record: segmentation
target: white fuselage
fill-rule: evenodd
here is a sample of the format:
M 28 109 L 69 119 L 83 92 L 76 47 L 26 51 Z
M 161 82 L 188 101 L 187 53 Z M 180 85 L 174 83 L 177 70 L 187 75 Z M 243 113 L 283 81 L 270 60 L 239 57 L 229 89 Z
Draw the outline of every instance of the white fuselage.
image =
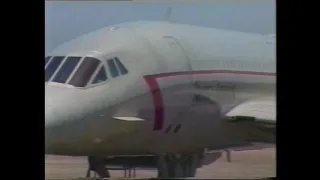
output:
M 54 56 L 87 56 L 94 57 L 102 61 L 117 56 L 128 70 L 128 74 L 114 78 L 110 78 L 104 83 L 98 85 L 81 88 L 71 87 L 67 85 L 50 82 L 46 82 L 46 153 L 50 154 L 71 155 L 95 155 L 152 154 L 170 152 L 189 152 L 198 151 L 204 148 L 223 148 L 246 143 L 246 133 L 236 126 L 226 123 L 223 118 L 232 108 L 249 99 L 275 97 L 276 78 L 275 62 L 275 45 L 274 38 L 262 35 L 206 28 L 162 22 L 136 22 L 116 25 L 110 30 L 106 28 L 89 34 L 62 45 L 49 55 Z M 135 117 L 143 120 L 133 121 L 119 120 L 113 117 Z

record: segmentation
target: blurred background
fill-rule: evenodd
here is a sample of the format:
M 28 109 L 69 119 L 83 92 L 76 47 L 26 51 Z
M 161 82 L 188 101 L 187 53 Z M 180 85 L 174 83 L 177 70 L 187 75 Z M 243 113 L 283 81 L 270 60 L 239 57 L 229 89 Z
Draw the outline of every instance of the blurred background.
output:
M 132 2 L 128 1 L 110 2 L 104 1 L 88 2 L 45 1 L 45 54 L 49 53 L 60 44 L 84 34 L 106 26 L 120 23 L 128 21 L 143 20 L 163 20 L 167 10 L 170 6 L 172 10 L 170 21 L 179 23 L 183 23 L 208 27 L 212 27 L 265 34 L 275 34 L 275 29 L 276 9 L 274 0 L 261 0 L 257 1 L 243 0 L 220 0 L 208 2 L 202 2 L 199 0 L 199 2 L 178 2 L 174 3 L 170 2 Z

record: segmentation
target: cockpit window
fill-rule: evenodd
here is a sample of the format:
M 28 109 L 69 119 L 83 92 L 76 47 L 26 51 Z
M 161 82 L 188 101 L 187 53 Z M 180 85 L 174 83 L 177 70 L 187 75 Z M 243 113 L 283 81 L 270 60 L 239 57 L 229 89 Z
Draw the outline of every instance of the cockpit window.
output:
M 106 71 L 104 66 L 101 66 L 101 67 L 97 74 L 96 73 L 96 77 L 93 79 L 92 84 L 95 84 L 103 82 L 107 80 L 107 78 Z
M 112 77 L 116 77 L 119 76 L 119 73 L 117 69 L 115 64 L 114 59 L 111 59 L 107 60 L 107 62 L 109 67 L 110 73 Z
M 74 69 L 80 61 L 81 59 L 81 57 L 68 57 L 64 62 L 60 69 L 59 70 L 54 77 L 52 81 L 52 82 L 65 83 L 68 79 L 68 78 L 73 71 Z
M 100 63 L 100 62 L 102 62 L 97 59 L 90 57 L 86 57 L 82 62 L 81 64 L 72 78 L 69 82 L 69 84 L 70 84 L 77 87 L 85 87 L 88 82 L 93 74 Z
M 97 59 L 92 57 L 77 57 L 71 56 L 67 57 L 63 56 L 46 56 L 45 59 L 45 82 L 50 81 L 60 83 L 67 83 L 73 86 L 78 87 L 84 87 L 88 84 L 96 84 L 107 81 L 108 77 L 107 73 L 107 69 L 109 70 L 112 77 L 117 77 L 123 75 L 128 74 L 128 70 L 126 68 L 117 57 L 107 60 L 108 69 L 104 63 Z
M 57 69 L 65 57 L 63 56 L 55 56 L 57 57 L 53 57 L 53 58 L 45 69 L 45 81 L 46 83 L 49 79 L 50 81 L 50 79 Z
M 123 75 L 128 73 L 128 71 L 125 67 L 116 56 L 114 59 L 117 65 L 118 69 L 119 69 L 121 74 Z
M 48 56 L 46 57 L 45 58 L 45 67 L 49 61 L 51 57 L 52 56 Z
M 116 57 L 112 59 L 108 59 L 107 62 L 109 67 L 110 73 L 112 77 L 116 77 L 120 75 L 124 75 L 128 73 L 128 71 L 125 67 L 120 61 L 117 57 Z

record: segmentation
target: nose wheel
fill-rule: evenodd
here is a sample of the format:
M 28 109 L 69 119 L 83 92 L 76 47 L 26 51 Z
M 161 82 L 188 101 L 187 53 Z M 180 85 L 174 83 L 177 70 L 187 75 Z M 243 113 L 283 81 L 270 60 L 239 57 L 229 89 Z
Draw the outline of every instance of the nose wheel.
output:
M 172 154 L 160 155 L 158 161 L 158 178 L 178 178 L 191 177 L 195 177 L 197 169 L 200 165 L 203 158 L 203 153 L 201 154 L 186 155 L 178 154 Z
M 195 177 L 197 168 L 199 168 L 203 159 L 204 152 L 186 155 L 184 154 L 169 154 L 159 155 L 157 165 L 158 174 L 158 178 L 178 178 Z M 94 179 L 98 174 L 98 178 L 110 178 L 109 170 L 105 168 L 105 163 L 104 158 L 99 157 L 89 156 L 88 161 L 89 167 L 86 174 L 86 178 L 91 178 L 91 171 L 95 172 L 94 173 Z M 135 177 L 136 173 L 135 172 L 135 167 L 125 168 L 125 177 L 130 178 Z
M 94 178 L 96 178 L 96 174 L 97 176 L 98 174 L 99 178 L 110 178 L 110 176 L 109 171 L 105 168 L 104 159 L 105 158 L 90 156 L 88 156 L 88 162 L 89 166 L 86 174 L 86 178 L 90 178 L 91 176 L 91 171 L 95 172 L 94 173 Z

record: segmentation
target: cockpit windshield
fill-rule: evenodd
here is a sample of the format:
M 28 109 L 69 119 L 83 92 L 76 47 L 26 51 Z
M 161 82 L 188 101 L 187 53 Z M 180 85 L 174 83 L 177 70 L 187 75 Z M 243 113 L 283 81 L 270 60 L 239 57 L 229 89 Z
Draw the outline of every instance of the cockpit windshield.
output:
M 106 71 L 104 66 L 101 66 L 98 72 L 93 80 L 92 79 L 92 84 L 97 84 L 103 82 L 107 80 L 107 76 Z
M 84 87 L 89 81 L 91 77 L 101 62 L 100 60 L 90 57 L 86 57 L 81 64 L 68 84 L 70 84 L 76 87 Z
M 47 56 L 49 57 L 45 57 L 45 67 L 49 61 L 51 57 L 52 56 Z
M 62 65 L 61 67 L 52 80 L 52 82 L 65 83 L 68 79 L 68 78 L 71 74 L 80 61 L 81 59 L 81 57 L 68 57 Z
M 122 75 L 129 73 L 128 72 L 128 71 L 125 67 L 116 56 L 114 59 L 121 74 Z
M 114 59 L 111 59 L 107 60 L 107 61 L 111 75 L 112 77 L 116 77 L 120 75 L 118 70 L 117 69 L 115 64 Z
M 117 57 L 109 59 L 105 62 L 92 57 L 85 57 L 67 56 L 69 57 L 61 56 L 49 56 L 45 58 L 45 82 L 49 81 L 59 83 L 65 84 L 69 84 L 75 87 L 84 87 L 90 84 L 97 84 L 102 83 L 108 80 L 107 69 L 108 69 L 111 76 L 115 77 L 124 75 L 128 73 L 128 71 L 125 67 L 120 61 Z
M 50 62 L 45 69 L 45 82 L 49 81 L 50 80 L 52 76 L 60 65 L 61 63 L 65 57 L 63 56 L 55 56 Z

